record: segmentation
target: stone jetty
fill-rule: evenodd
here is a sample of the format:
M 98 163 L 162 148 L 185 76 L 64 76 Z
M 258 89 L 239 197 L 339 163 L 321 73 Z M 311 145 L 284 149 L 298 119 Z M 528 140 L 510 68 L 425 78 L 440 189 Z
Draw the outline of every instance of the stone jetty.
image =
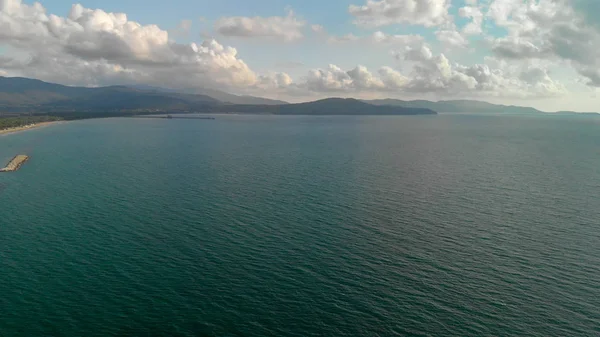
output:
M 26 155 L 17 155 L 8 163 L 6 167 L 0 169 L 0 172 L 9 172 L 18 170 L 21 166 L 25 162 L 30 158 Z

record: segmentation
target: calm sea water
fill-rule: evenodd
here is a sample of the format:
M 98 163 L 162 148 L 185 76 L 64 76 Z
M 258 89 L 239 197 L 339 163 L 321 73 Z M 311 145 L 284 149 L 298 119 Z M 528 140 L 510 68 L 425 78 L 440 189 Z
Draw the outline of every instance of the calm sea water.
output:
M 222 116 L 212 120 L 107 119 L 72 122 L 0 138 L 0 165 L 19 152 L 32 156 L 19 172 L 0 175 L 0 336 L 302 336 L 600 336 L 600 118 L 589 117 L 448 115 L 393 117 L 312 117 Z

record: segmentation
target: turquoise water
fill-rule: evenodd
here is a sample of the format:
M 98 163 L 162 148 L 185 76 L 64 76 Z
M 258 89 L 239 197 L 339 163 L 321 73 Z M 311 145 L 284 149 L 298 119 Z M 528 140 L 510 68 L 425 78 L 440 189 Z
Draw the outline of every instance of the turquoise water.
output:
M 0 336 L 403 336 L 594 336 L 600 333 L 600 119 L 592 117 L 443 115 L 387 117 L 312 117 L 222 116 L 214 120 L 113 119 L 78 121 L 0 137 L 0 162 L 20 152 L 32 157 L 18 172 L 0 175 Z

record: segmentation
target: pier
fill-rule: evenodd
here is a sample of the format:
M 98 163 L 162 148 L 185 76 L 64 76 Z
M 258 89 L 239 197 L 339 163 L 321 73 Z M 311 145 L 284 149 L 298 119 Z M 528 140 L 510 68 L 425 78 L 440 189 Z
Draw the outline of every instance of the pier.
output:
M 16 171 L 30 158 L 26 155 L 17 155 L 8 163 L 6 167 L 0 169 L 0 172 L 9 172 Z

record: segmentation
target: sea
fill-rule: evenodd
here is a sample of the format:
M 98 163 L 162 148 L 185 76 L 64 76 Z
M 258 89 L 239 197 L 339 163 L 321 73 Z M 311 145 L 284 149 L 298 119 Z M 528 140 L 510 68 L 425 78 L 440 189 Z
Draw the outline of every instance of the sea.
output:
M 454 114 L 431 116 L 269 116 L 219 115 L 213 120 L 112 118 L 69 122 L 0 137 L 0 165 L 18 153 L 31 156 L 18 172 L 0 174 L 0 336 L 600 336 L 600 117 L 591 116 Z

